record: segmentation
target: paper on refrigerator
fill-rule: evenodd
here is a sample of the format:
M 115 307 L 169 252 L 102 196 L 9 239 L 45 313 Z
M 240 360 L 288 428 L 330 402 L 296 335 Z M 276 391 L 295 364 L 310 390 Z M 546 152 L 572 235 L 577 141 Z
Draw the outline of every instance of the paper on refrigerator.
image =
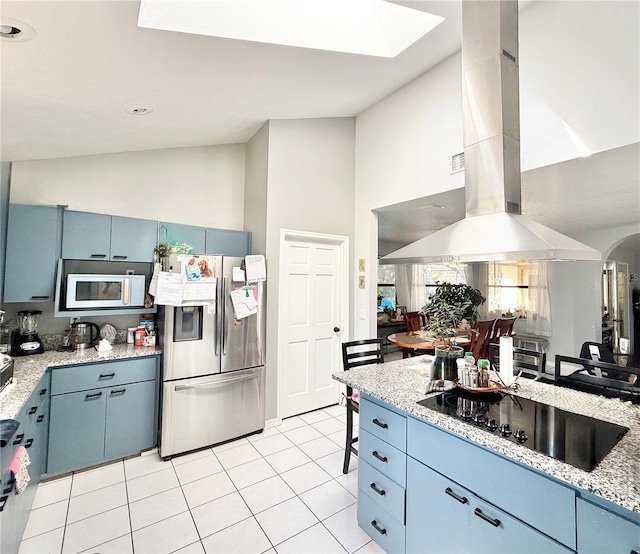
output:
M 190 303 L 197 302 L 206 303 L 214 305 L 216 296 L 217 280 L 216 278 L 209 279 L 201 281 L 189 281 L 184 274 L 180 273 L 166 272 L 159 272 L 157 280 L 157 293 L 155 297 L 155 304 L 181 306 L 185 301 Z
M 245 263 L 246 281 L 250 283 L 253 282 L 266 281 L 266 264 L 264 255 L 249 255 L 245 257 Z
M 235 314 L 235 319 L 242 319 L 258 313 L 257 290 L 255 286 L 250 289 L 239 287 L 229 293 L 230 295 Z

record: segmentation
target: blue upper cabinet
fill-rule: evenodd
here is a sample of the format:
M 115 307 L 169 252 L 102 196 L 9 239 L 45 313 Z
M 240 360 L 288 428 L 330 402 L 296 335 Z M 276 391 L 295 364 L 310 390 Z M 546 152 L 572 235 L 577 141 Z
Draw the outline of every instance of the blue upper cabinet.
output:
M 243 257 L 251 253 L 251 233 L 242 231 L 219 229 L 206 229 L 206 236 L 205 253 L 211 255 L 217 255 L 236 256 Z
M 157 221 L 114 216 L 84 212 L 66 211 L 64 215 L 62 250 L 62 258 L 69 259 L 102 260 L 142 262 L 153 262 L 153 250 L 156 244 L 157 234 Z
M 61 210 L 57 207 L 9 204 L 4 289 L 4 302 L 15 302 L 52 301 L 54 297 L 56 262 L 60 256 Z
M 160 222 L 159 243 L 178 244 L 185 244 L 191 247 L 194 254 L 201 254 L 205 252 L 205 242 L 206 232 L 205 228 L 201 227 L 172 223 Z

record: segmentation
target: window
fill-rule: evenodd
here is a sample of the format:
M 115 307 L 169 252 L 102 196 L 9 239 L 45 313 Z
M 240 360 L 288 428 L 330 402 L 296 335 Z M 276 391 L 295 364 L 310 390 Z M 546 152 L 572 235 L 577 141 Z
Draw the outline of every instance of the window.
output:
M 395 265 L 378 265 L 378 278 L 377 297 L 378 313 L 386 309 L 395 309 L 396 305 L 395 269 Z
M 466 269 L 466 264 L 443 263 L 441 264 L 428 264 L 423 266 L 425 271 L 425 276 L 426 298 L 435 293 L 438 283 L 446 282 L 454 284 L 467 284 Z
M 502 263 L 492 262 L 487 264 L 488 274 L 488 282 L 487 301 L 489 314 L 496 316 L 513 317 L 525 317 L 528 309 L 537 309 L 533 306 L 529 306 L 529 288 L 531 265 L 527 262 Z

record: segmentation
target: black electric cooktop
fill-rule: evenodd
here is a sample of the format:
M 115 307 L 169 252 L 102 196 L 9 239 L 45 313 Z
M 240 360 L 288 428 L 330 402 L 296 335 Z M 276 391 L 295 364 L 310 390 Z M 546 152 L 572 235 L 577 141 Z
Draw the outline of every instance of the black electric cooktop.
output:
M 478 427 L 489 433 L 502 436 L 525 447 L 562 461 L 585 471 L 591 471 L 611 450 L 629 429 L 626 427 L 570 412 L 536 401 L 500 393 L 476 394 L 456 389 L 450 393 L 445 392 L 418 402 L 421 405 Z

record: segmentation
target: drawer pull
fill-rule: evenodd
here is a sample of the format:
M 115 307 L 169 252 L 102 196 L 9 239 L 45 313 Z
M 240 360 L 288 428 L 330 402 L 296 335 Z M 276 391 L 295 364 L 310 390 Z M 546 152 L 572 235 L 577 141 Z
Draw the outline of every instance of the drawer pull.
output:
M 44 388 L 43 390 L 42 388 L 39 394 L 41 395 L 45 395 L 47 392 L 47 388 Z
M 371 483 L 370 485 L 371 489 L 372 489 L 381 496 L 384 496 L 386 493 L 386 491 L 378 488 L 375 483 Z
M 125 255 L 113 255 L 112 258 L 115 259 L 119 260 L 123 260 L 127 259 L 127 256 Z
M 13 442 L 13 445 L 17 445 L 21 444 L 23 439 L 24 439 L 24 434 L 19 434 L 15 436 L 17 437 L 16 438 Z
M 91 254 L 90 257 L 93 258 L 106 258 L 106 254 Z
M 2 512 L 3 511 L 5 506 L 8 499 L 8 496 L 4 496 L 0 497 L 0 512 Z
M 371 421 L 374 423 L 374 424 L 384 429 L 388 429 L 388 424 L 384 423 L 382 423 L 376 418 Z
M 114 377 L 115 377 L 115 372 L 113 373 L 105 374 L 101 374 L 99 375 L 99 379 L 110 379 Z
M 28 415 L 32 415 L 36 413 L 37 411 L 37 407 L 35 406 L 33 407 L 31 407 L 28 413 Z
M 373 456 L 382 462 L 385 463 L 388 461 L 388 458 L 384 456 L 379 455 L 377 451 L 373 451 L 372 454 Z
M 125 393 L 126 392 L 126 388 L 123 389 L 115 390 L 114 390 L 110 392 L 111 397 L 112 396 L 121 395 Z
M 463 504 L 465 504 L 469 501 L 466 497 L 458 495 L 449 487 L 445 488 L 445 493 L 453 498 Z
M 24 447 L 28 449 L 29 448 L 33 445 L 34 440 L 33 438 L 29 438 L 25 443 Z
M 88 394 L 86 395 L 85 400 L 90 400 L 99 398 L 102 396 L 102 392 L 98 392 L 100 393 Z
M 33 300 L 47 300 L 51 297 L 48 295 L 35 295 L 30 297 Z
M 501 523 L 499 519 L 494 519 L 483 513 L 481 509 L 479 508 L 475 508 L 474 513 L 477 516 L 486 521 L 495 527 L 499 527 Z
M 634 549 L 632 550 L 631 550 L 630 554 L 640 554 L 640 551 Z
M 381 528 L 380 525 L 379 527 L 376 520 L 372 520 L 371 524 L 380 534 L 385 535 L 386 535 L 387 532 L 385 528 Z
M 44 415 L 40 415 L 40 417 L 39 415 L 36 421 L 37 423 L 41 423 L 44 419 Z

